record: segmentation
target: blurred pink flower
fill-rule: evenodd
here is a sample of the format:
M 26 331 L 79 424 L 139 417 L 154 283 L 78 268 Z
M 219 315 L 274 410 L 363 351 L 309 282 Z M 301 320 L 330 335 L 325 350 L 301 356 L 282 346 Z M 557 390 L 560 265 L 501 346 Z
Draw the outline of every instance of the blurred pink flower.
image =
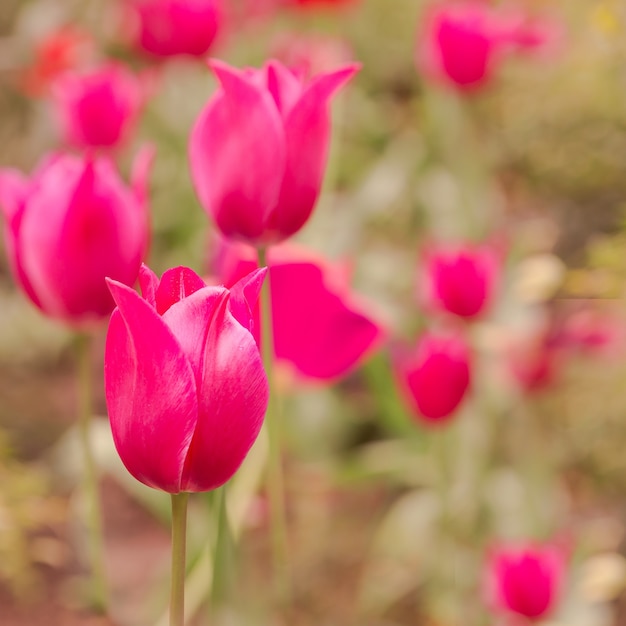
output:
M 145 485 L 171 493 L 209 491 L 225 483 L 240 466 L 259 433 L 268 402 L 268 383 L 258 348 L 250 331 L 251 317 L 266 271 L 260 270 L 246 277 L 230 289 L 208 286 L 188 268 L 180 267 L 168 270 L 160 280 L 144 265 L 140 275 L 143 297 L 122 283 L 108 279 L 109 287 L 117 305 L 109 324 L 105 356 L 105 390 L 110 422 L 116 449 L 129 472 Z
M 487 601 L 494 611 L 524 616 L 531 621 L 537 621 L 547 617 L 557 604 L 564 581 L 569 551 L 563 546 L 554 542 L 543 544 L 528 543 L 520 544 L 502 544 L 495 547 L 490 552 L 485 576 Z
M 468 243 L 456 245 L 444 244 L 426 246 L 422 254 L 422 266 L 418 283 L 418 300 L 431 310 L 447 312 L 459 317 L 470 319 L 481 315 L 490 305 L 500 276 L 502 262 L 500 253 L 492 244 L 483 244 L 477 245 Z
M 273 244 L 294 234 L 305 224 L 312 212 L 319 194 L 326 165 L 330 136 L 329 98 L 357 72 L 357 66 L 349 65 L 333 72 L 319 75 L 307 84 L 278 62 L 272 60 L 261 70 L 238 70 L 214 59 L 211 66 L 221 85 L 199 116 L 192 131 L 189 150 L 192 178 L 202 206 L 213 218 L 224 236 L 259 245 Z
M 427 9 L 417 41 L 417 63 L 419 68 L 432 78 L 437 79 L 466 91 L 478 89 L 489 83 L 497 71 L 506 54 L 516 51 L 529 51 L 541 46 L 554 36 L 555 29 L 545 21 L 533 20 L 519 11 L 505 8 L 495 8 L 483 0 L 442 0 L 434 3 Z
M 347 267 L 330 263 L 319 256 L 292 245 L 282 245 L 268 250 L 275 354 L 278 362 L 289 366 L 298 377 L 305 380 L 331 381 L 340 378 L 351 371 L 379 346 L 384 333 L 366 305 L 351 291 L 348 284 L 349 274 Z M 257 266 L 257 251 L 246 244 L 222 242 L 214 263 L 217 278 L 228 287 Z
M 79 148 L 115 147 L 125 141 L 134 129 L 144 98 L 143 82 L 121 64 L 108 63 L 97 68 L 86 71 L 66 73 L 56 79 L 52 86 L 53 101 L 65 141 L 69 144 Z
M 217 0 L 126 0 L 128 6 L 136 18 L 137 26 L 135 37 L 137 47 L 147 53 L 157 57 L 169 57 L 183 55 L 198 57 L 206 55 L 214 42 L 220 28 L 221 18 L 221 3 Z
M 103 158 L 77 157 L 57 154 L 48 157 L 29 179 L 13 169 L 0 170 L 0 202 L 5 218 L 5 241 L 11 268 L 17 283 L 38 308 L 48 315 L 74 325 L 80 325 L 109 316 L 114 304 L 105 282 L 107 276 L 129 285 L 134 284 L 148 245 L 149 231 L 147 203 L 147 177 L 152 159 L 152 151 L 143 150 L 135 160 L 132 189 L 125 186 L 111 161 Z
M 413 349 L 409 350 L 399 349 L 394 356 L 394 368 L 399 387 L 418 418 L 430 424 L 443 424 L 451 418 L 467 394 L 471 380 L 471 367 L 470 348 L 462 335 L 455 331 L 424 332 Z

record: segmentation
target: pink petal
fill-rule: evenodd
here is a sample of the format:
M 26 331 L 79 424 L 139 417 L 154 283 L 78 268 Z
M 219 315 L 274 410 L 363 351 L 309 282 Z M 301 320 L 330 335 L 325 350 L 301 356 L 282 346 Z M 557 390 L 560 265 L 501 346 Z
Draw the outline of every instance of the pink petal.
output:
M 206 286 L 204 280 L 187 267 L 180 266 L 166 271 L 162 277 L 156 293 L 156 304 L 157 312 L 162 315 L 174 304 L 186 298 Z
M 190 147 L 190 158 L 192 178 L 201 203 L 213 217 L 224 235 L 256 241 L 263 236 L 269 214 L 274 209 L 279 195 L 285 167 L 285 139 L 281 119 L 269 93 L 255 84 L 253 79 L 221 62 L 212 61 L 211 66 L 223 87 L 211 99 L 200 115 L 191 134 Z
M 115 281 L 107 281 L 118 308 L 112 316 L 107 337 L 105 357 L 105 391 L 113 437 L 120 457 L 131 474 L 146 485 L 172 493 L 180 492 L 183 467 L 198 418 L 197 390 L 191 366 L 176 339 L 163 320 L 150 305 L 131 289 Z
M 274 233 L 276 239 L 283 239 L 294 234 L 305 224 L 312 212 L 319 195 L 326 167 L 330 137 L 330 124 L 328 99 L 358 71 L 358 65 L 350 65 L 332 73 L 320 76 L 309 85 L 297 103 L 293 105 L 284 121 L 287 150 L 285 174 L 276 208 L 270 216 L 269 229 Z
M 138 279 L 141 290 L 142 296 L 152 307 L 156 309 L 156 294 L 160 281 L 156 274 L 146 265 L 142 263 L 141 267 L 140 267 Z
M 331 380 L 341 377 L 356 367 L 374 347 L 382 335 L 381 329 L 360 309 L 344 295 L 330 289 L 320 268 L 311 263 L 274 264 L 270 269 L 270 283 L 272 294 L 273 323 L 276 358 L 292 363 L 302 376 L 322 380 Z
M 289 113 L 301 96 L 303 92 L 303 88 L 302 81 L 295 76 L 292 72 L 280 63 L 276 61 L 273 61 L 268 64 L 266 69 L 267 75 L 267 87 L 273 98 L 278 109 L 285 119 Z
M 181 342 L 191 351 L 198 382 L 199 412 L 198 423 L 185 465 L 182 486 L 186 491 L 204 491 L 216 488 L 228 480 L 240 465 L 259 433 L 267 405 L 268 386 L 260 355 L 253 336 L 237 322 L 228 309 L 228 292 L 219 288 L 206 288 L 170 308 L 164 317 L 171 326 L 177 328 Z M 205 319 L 210 315 L 210 322 L 203 326 L 193 323 L 193 319 Z M 183 324 L 183 318 L 192 321 L 193 329 L 189 331 L 189 324 Z M 205 292 L 210 297 L 202 297 Z
M 147 207 L 149 196 L 149 177 L 152 170 L 156 153 L 156 147 L 153 145 L 145 145 L 139 150 L 132 163 L 131 182 L 131 186 L 134 192 L 138 202 L 142 206 Z
M 256 327 L 255 320 L 255 313 L 257 309 L 257 303 L 267 272 L 267 268 L 261 268 L 252 271 L 237 282 L 230 289 L 231 293 L 230 306 L 230 310 L 234 317 L 240 324 L 254 335 L 261 330 Z

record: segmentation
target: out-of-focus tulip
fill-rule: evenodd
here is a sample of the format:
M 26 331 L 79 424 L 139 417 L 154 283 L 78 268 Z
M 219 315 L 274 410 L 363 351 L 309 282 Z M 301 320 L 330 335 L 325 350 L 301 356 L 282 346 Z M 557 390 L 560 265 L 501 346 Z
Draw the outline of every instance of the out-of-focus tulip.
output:
M 347 268 L 330 262 L 301 248 L 289 244 L 270 249 L 268 256 L 272 309 L 274 344 L 276 359 L 303 380 L 330 381 L 340 378 L 354 369 L 381 343 L 383 331 L 366 307 L 349 288 Z M 250 246 L 223 242 L 215 262 L 216 278 L 229 287 L 257 266 L 257 251 Z
M 117 146 L 125 140 L 133 129 L 143 102 L 144 95 L 141 81 L 122 65 L 110 63 L 89 71 L 66 73 L 55 81 L 52 88 L 53 100 L 65 140 L 68 144 L 81 148 Z
M 149 226 L 147 203 L 147 178 L 153 152 L 145 150 L 138 155 L 134 166 L 132 189 L 125 186 L 111 161 L 105 158 L 77 157 L 58 154 L 48 157 L 29 179 L 14 170 L 0 170 L 0 201 L 6 222 L 5 241 L 11 267 L 16 281 L 36 306 L 48 315 L 76 326 L 87 324 L 109 315 L 115 306 L 105 282 L 107 276 L 129 285 L 134 283 L 148 246 Z
M 522 545 L 500 545 L 491 551 L 486 573 L 486 587 L 487 601 L 495 611 L 504 613 L 521 615 L 532 621 L 544 619 L 555 607 L 564 581 L 567 558 L 567 552 L 563 546 L 552 544 L 537 544 L 530 543 Z
M 26 93 L 32 96 L 39 96 L 47 92 L 52 82 L 60 75 L 79 66 L 79 62 L 84 62 L 89 55 L 91 44 L 89 36 L 73 27 L 65 27 L 48 35 L 36 44 L 33 61 L 23 72 L 20 81 Z
M 136 44 L 138 48 L 151 55 L 158 57 L 169 57 L 183 55 L 198 57 L 205 55 L 211 47 L 219 31 L 221 20 L 221 10 L 219 0 L 127 0 L 128 5 L 135 15 L 137 22 Z
M 395 357 L 395 370 L 398 383 L 408 402 L 418 417 L 431 424 L 447 422 L 462 402 L 470 386 L 470 349 L 462 335 L 455 332 L 438 333 L 426 332 L 421 336 L 413 350 L 398 353 Z
M 121 283 L 109 279 L 108 284 L 117 306 L 111 318 L 105 351 L 105 392 L 114 441 L 122 461 L 133 476 L 148 486 L 171 493 L 209 491 L 225 483 L 239 467 L 260 431 L 268 400 L 268 383 L 257 346 L 251 331 L 251 308 L 255 305 L 266 270 L 258 270 L 230 288 L 206 286 L 203 280 L 187 268 L 180 267 L 167 271 L 160 280 L 143 265 L 140 277 L 143 297 Z
M 480 0 L 443 0 L 434 4 L 427 10 L 417 44 L 417 62 L 420 69 L 433 78 L 467 91 L 482 88 L 493 78 L 506 54 L 516 51 L 528 51 L 544 44 L 549 32 L 539 23 L 532 23 L 518 12 L 514 13 L 504 9 L 497 9 Z
M 440 311 L 445 311 L 462 318 L 473 318 L 484 312 L 489 305 L 499 278 L 501 262 L 500 254 L 490 245 L 467 245 L 454 246 L 445 245 L 427 247 L 422 256 L 423 267 L 418 285 L 418 298 L 429 308 Z
M 218 61 L 212 61 L 211 66 L 221 86 L 201 113 L 193 129 L 190 142 L 190 160 L 192 177 L 200 202 L 226 237 L 239 239 L 258 245 L 273 244 L 294 234 L 306 223 L 318 198 L 326 165 L 330 134 L 329 99 L 358 70 L 354 64 L 333 72 L 319 75 L 307 84 L 278 62 L 272 60 L 261 70 L 238 70 Z
M 339 65 L 350 61 L 353 57 L 348 43 L 337 38 L 317 35 L 304 35 L 300 33 L 282 33 L 273 44 L 273 56 L 298 75 L 306 76 L 329 71 Z

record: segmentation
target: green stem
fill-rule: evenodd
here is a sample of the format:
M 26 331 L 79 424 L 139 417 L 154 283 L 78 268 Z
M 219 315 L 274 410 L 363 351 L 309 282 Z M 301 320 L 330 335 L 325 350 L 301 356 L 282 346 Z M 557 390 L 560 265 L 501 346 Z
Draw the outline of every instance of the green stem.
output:
M 107 601 L 106 582 L 104 561 L 103 538 L 100 503 L 98 489 L 98 474 L 91 443 L 90 435 L 92 414 L 92 384 L 90 355 L 92 343 L 90 334 L 82 333 L 77 336 L 76 348 L 77 352 L 77 364 L 79 388 L 79 433 L 84 459 L 84 488 L 87 504 L 87 526 L 91 574 L 90 602 L 95 610 L 102 613 L 106 612 Z
M 184 492 L 177 494 L 171 494 L 172 516 L 172 551 L 171 574 L 170 617 L 170 626 L 184 626 L 184 601 L 186 562 L 186 534 L 188 493 Z
M 274 357 L 274 345 L 272 321 L 270 276 L 268 271 L 260 296 L 261 316 L 261 340 L 264 365 L 267 373 L 270 393 L 266 420 L 269 443 L 268 489 L 270 501 L 272 552 L 277 597 L 287 605 L 291 596 L 288 554 L 284 480 L 281 453 L 281 434 L 279 409 L 275 383 L 273 375 Z M 267 266 L 267 249 L 258 248 L 259 267 Z

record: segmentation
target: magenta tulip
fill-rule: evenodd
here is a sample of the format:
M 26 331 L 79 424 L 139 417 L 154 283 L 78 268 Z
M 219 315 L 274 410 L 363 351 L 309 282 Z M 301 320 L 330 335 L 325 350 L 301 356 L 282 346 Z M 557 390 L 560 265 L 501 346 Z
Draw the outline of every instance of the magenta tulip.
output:
M 208 491 L 223 485 L 240 466 L 259 433 L 268 402 L 268 384 L 257 345 L 251 332 L 252 314 L 266 271 L 257 270 L 230 288 L 206 286 L 203 280 L 189 269 L 181 267 L 168 270 L 160 280 L 144 265 L 139 276 L 143 297 L 118 281 L 108 280 L 117 307 L 111 318 L 105 351 L 105 390 L 113 438 L 120 457 L 130 473 L 145 485 L 171 493 Z
M 384 333 L 368 306 L 359 300 L 349 288 L 347 271 L 339 265 L 331 263 L 300 248 L 284 245 L 269 250 L 269 264 L 274 344 L 277 361 L 302 381 L 332 381 L 348 374 L 379 346 Z M 217 279 L 229 286 L 257 266 L 255 249 L 243 244 L 224 243 L 216 261 Z
M 200 57 L 206 54 L 212 46 L 220 28 L 221 16 L 220 3 L 216 0 L 126 0 L 137 18 L 138 26 L 136 37 L 136 46 L 146 53 L 158 57 L 169 57 L 181 55 Z
M 566 551 L 562 546 L 554 544 L 535 544 L 530 543 L 522 545 L 500 545 L 491 552 L 486 573 L 486 588 L 487 600 L 494 610 L 499 612 L 524 616 L 531 621 L 537 621 L 547 617 L 556 605 L 563 583 L 565 573 L 567 557 Z
M 454 414 L 468 391 L 470 384 L 470 350 L 464 338 L 459 334 L 450 332 L 437 334 L 429 332 L 422 335 L 414 349 L 410 351 L 400 352 L 395 356 L 395 370 L 399 385 L 409 405 L 413 410 L 417 417 L 431 424 L 444 423 Z
M 132 189 L 125 187 L 111 160 L 100 158 L 54 155 L 46 158 L 29 180 L 16 170 L 0 170 L 0 201 L 6 222 L 5 241 L 11 268 L 17 283 L 38 308 L 46 314 L 75 326 L 81 326 L 108 316 L 115 306 L 105 282 L 107 276 L 129 285 L 134 283 L 147 249 L 149 233 L 146 181 L 152 157 L 152 151 L 142 151 L 135 162 Z
M 329 99 L 357 70 L 355 64 L 318 76 L 307 84 L 277 61 L 271 61 L 261 70 L 238 70 L 218 61 L 212 61 L 211 66 L 221 86 L 201 113 L 192 132 L 190 143 L 191 174 L 200 202 L 226 237 L 240 239 L 256 245 L 273 244 L 294 234 L 303 226 L 310 216 L 318 197 L 326 164 L 330 134 Z
M 445 311 L 461 318 L 474 318 L 483 313 L 489 307 L 500 274 L 501 260 L 500 254 L 490 245 L 467 245 L 454 246 L 431 246 L 425 249 L 422 260 L 423 261 L 422 276 L 418 286 L 418 298 L 423 301 L 426 307 L 438 311 Z
M 110 63 L 90 71 L 66 73 L 56 80 L 52 88 L 53 100 L 65 140 L 68 144 L 81 148 L 114 147 L 125 141 L 134 128 L 144 97 L 141 81 L 122 65 Z
M 497 9 L 480 0 L 443 0 L 434 4 L 427 10 L 417 45 L 417 65 L 430 77 L 464 91 L 477 90 L 489 84 L 506 55 L 516 51 L 530 51 L 544 44 L 553 29 L 543 27 L 541 23 L 534 23 L 520 13 L 505 9 Z

